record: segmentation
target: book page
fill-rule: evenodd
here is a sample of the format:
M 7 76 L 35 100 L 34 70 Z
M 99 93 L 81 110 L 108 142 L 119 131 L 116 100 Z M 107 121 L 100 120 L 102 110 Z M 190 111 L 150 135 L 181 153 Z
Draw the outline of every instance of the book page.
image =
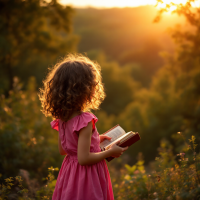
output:
M 112 129 L 105 134 L 106 135 L 112 138 L 111 140 L 107 140 L 107 139 L 100 143 L 100 147 L 103 148 L 119 138 L 120 137 L 125 134 L 125 131 L 119 126 L 115 127 L 114 129 Z
M 112 144 L 113 143 L 117 141 L 120 141 L 120 143 L 123 141 L 127 140 L 127 139 L 135 133 L 131 132 L 133 131 L 126 133 L 121 136 L 114 141 L 109 144 L 103 147 L 106 149 L 109 149 Z

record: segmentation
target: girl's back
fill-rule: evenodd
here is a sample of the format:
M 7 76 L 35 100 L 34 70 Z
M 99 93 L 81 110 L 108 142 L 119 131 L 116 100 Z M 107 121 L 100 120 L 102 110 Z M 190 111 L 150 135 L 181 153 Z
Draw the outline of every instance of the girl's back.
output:
M 74 117 L 66 122 L 59 119 L 57 119 L 51 122 L 51 127 L 59 132 L 59 136 L 61 140 L 61 144 L 67 155 L 64 160 L 58 176 L 56 185 L 52 200 L 109 200 L 114 199 L 112 192 L 112 187 L 108 170 L 105 161 L 103 160 L 94 165 L 87 165 L 83 166 L 79 164 L 77 156 L 78 132 L 83 128 L 87 126 L 89 122 L 93 121 L 93 128 L 92 135 L 91 139 L 90 152 L 100 152 L 101 150 L 99 146 L 99 134 L 97 131 L 95 124 L 98 120 L 92 113 L 86 112 L 82 112 L 81 114 Z

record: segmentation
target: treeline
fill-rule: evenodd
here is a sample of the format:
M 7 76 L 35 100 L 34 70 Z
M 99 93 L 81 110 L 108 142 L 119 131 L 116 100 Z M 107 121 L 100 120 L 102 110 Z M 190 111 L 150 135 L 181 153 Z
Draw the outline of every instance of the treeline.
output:
M 167 28 L 172 27 L 177 23 L 184 23 L 184 19 L 180 17 L 169 15 L 164 16 L 162 23 L 154 23 L 154 20 L 158 11 L 154 6 L 141 6 L 143 7 L 127 8 L 96 9 L 92 8 L 84 9 L 76 9 L 76 14 L 73 19 L 74 25 L 74 33 L 80 36 L 80 40 L 78 44 L 78 51 L 82 53 L 84 52 L 97 51 L 103 52 L 109 60 L 113 60 L 117 62 L 122 66 L 131 64 L 134 69 L 133 78 L 142 84 L 142 86 L 148 87 L 151 81 L 152 76 L 164 65 L 164 61 L 160 55 L 160 52 L 165 51 L 172 53 L 174 50 L 174 45 L 167 31 Z

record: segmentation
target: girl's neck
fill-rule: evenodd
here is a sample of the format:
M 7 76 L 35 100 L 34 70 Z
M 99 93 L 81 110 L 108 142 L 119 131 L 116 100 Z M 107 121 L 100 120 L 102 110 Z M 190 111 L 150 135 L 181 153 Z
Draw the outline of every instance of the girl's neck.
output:
M 68 120 L 69 120 L 75 117 L 76 116 L 81 114 L 83 112 L 81 111 L 74 111 L 71 115 Z

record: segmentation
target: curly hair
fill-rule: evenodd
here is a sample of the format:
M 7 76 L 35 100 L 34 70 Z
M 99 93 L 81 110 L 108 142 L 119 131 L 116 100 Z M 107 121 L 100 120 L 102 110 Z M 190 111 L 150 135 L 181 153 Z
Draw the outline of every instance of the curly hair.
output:
M 67 121 L 73 112 L 89 111 L 92 109 L 94 110 L 99 108 L 99 106 L 105 97 L 104 88 L 102 83 L 101 70 L 100 66 L 95 62 L 93 62 L 88 58 L 82 55 L 76 55 L 70 54 L 60 62 L 55 65 L 49 72 L 45 80 L 43 81 L 44 85 L 40 90 L 39 97 L 41 101 L 42 105 L 42 112 L 47 116 L 52 116 L 53 118 L 60 119 L 64 121 Z

